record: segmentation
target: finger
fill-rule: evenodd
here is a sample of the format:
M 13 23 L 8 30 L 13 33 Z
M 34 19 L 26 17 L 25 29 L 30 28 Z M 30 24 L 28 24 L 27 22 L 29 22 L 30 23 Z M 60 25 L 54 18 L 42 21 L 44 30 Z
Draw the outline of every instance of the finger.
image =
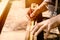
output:
M 35 19 L 37 15 L 36 14 L 34 10 L 30 15 L 30 18 Z
M 36 29 L 36 27 L 41 27 L 39 26 L 43 25 L 42 21 L 41 23 L 36 23 L 34 27 L 33 27 L 31 31 L 34 31 L 32 30 Z
M 32 35 L 33 34 L 40 28 L 41 25 L 42 27 L 43 23 L 38 23 L 38 24 L 34 26 L 34 27 L 31 31 Z
M 28 19 L 33 20 L 37 17 L 30 17 L 31 13 L 28 13 L 27 16 Z
M 47 33 L 49 33 L 51 29 L 51 24 L 48 24 L 48 28 Z
M 27 14 L 26 17 L 29 19 L 27 20 L 31 20 L 29 16 Z
M 42 25 L 46 22 L 44 21 L 42 22 L 34 24 L 36 25 L 32 28 L 31 32 L 32 31 L 37 27 L 43 26 Z
M 45 24 L 46 21 L 44 21 L 39 23 L 38 23 L 33 27 L 31 31 L 33 35 L 43 24 Z
M 43 30 L 47 27 L 46 23 L 45 25 L 41 26 L 38 31 L 33 35 L 36 36 Z
M 46 40 L 49 35 L 51 28 L 51 24 L 48 24 L 48 26 L 47 31 L 45 35 L 45 38 Z
M 34 13 L 33 13 L 29 16 L 32 17 L 34 16 Z

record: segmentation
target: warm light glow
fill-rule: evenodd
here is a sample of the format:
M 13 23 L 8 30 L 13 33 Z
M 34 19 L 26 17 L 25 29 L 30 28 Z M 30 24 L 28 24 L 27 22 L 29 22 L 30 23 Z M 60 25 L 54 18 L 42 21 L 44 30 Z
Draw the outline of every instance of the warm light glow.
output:
M 5 1 L 2 1 L 0 4 L 0 18 L 1 16 L 4 11 L 5 7 L 6 7 L 9 0 Z

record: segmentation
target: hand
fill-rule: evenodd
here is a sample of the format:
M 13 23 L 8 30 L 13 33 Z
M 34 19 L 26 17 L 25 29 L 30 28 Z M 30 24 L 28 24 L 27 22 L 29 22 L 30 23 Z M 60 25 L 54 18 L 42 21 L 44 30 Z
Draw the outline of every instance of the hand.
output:
M 34 10 L 34 9 L 29 8 L 29 10 L 27 14 L 27 17 L 30 19 L 28 20 L 33 20 L 30 16 Z
M 47 28 L 47 33 L 49 33 L 51 29 L 57 27 L 59 25 L 56 19 L 56 17 L 53 17 L 53 18 L 43 21 L 35 25 L 33 29 L 32 28 L 31 33 L 35 36 L 37 36 L 40 32 L 46 28 Z
M 32 19 L 36 19 L 36 17 L 40 14 L 40 10 L 39 9 L 35 9 L 30 15 L 31 20 Z
M 30 19 L 35 20 L 36 16 L 37 12 L 36 14 L 37 10 L 39 11 L 41 10 L 36 9 L 39 7 L 37 3 L 32 3 L 29 11 L 28 12 L 28 17 L 29 15 Z M 37 16 L 38 16 L 38 15 L 37 14 Z
M 38 18 L 35 18 L 39 15 L 40 11 L 41 10 L 35 9 L 36 10 L 30 9 L 27 14 L 28 14 L 28 18 L 30 18 L 30 20 L 34 20 Z

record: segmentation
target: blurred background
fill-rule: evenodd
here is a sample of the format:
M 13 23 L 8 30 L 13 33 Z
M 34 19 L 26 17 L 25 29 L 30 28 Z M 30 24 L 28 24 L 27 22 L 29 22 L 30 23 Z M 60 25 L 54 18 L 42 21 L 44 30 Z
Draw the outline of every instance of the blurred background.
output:
M 19 19 L 21 15 L 23 15 L 22 17 L 24 16 L 23 13 L 27 13 L 30 6 L 31 6 L 32 3 L 35 3 L 39 5 L 40 5 L 43 0 L 0 0 L 0 33 L 1 33 L 1 30 L 3 32 L 1 36 L 2 36 L 3 39 L 2 40 L 24 40 L 25 39 L 25 36 L 24 35 L 26 34 L 26 31 L 25 30 L 22 30 L 22 31 L 14 31 L 14 32 L 11 32 L 12 30 L 15 26 L 18 26 L 19 29 L 19 26 L 20 26 L 19 22 L 21 22 L 20 19 Z M 47 40 L 60 40 L 59 36 L 60 37 L 60 34 L 58 28 L 52 29 L 51 33 L 49 35 L 47 39 Z M 49 14 L 49 12 L 47 11 L 42 13 L 42 15 L 44 17 L 44 19 L 49 19 L 51 14 Z M 8 33 L 4 33 L 4 32 L 9 30 L 9 32 Z M 44 35 L 45 35 L 45 32 L 46 30 L 44 30 Z M 6 28 L 5 27 L 7 27 L 8 30 L 6 30 Z M 58 12 L 60 12 L 60 9 L 58 9 L 59 11 Z M 21 39 L 19 37 L 22 36 Z M 25 27 L 22 28 L 25 29 Z M 60 7 L 57 7 L 60 8 Z M 12 27 L 10 28 L 10 27 Z M 21 35 L 19 36 L 19 35 Z M 15 38 L 17 38 L 15 39 Z M 59 4 L 60 5 L 60 4 Z M 18 24 L 19 24 L 19 25 Z M 5 28 L 5 29 L 4 29 Z M 11 37 L 12 36 L 12 37 Z M 24 37 L 23 36 L 24 36 Z M 8 38 L 7 38 L 8 37 Z M 24 39 L 23 38 L 24 38 Z

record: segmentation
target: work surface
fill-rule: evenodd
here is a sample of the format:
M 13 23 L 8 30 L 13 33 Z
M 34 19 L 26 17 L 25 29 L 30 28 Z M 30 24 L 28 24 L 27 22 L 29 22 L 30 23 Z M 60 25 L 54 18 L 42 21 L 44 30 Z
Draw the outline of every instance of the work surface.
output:
M 13 3 L 11 7 L 6 20 L 1 33 L 1 40 L 25 40 L 26 31 L 25 31 L 27 24 L 28 18 L 27 20 L 26 13 L 28 12 L 28 8 L 20 8 L 21 4 L 19 6 L 19 3 L 16 4 L 16 3 L 17 2 Z
M 16 4 L 13 3 L 11 7 L 7 17 L 4 26 L 3 26 L 3 30 L 2 31 L 9 31 L 9 30 L 12 31 L 15 27 L 19 27 L 20 26 L 21 27 L 22 26 L 22 28 L 26 28 L 24 26 L 26 26 L 27 23 L 27 21 L 29 21 L 26 16 L 28 11 L 28 8 L 21 8 L 19 7 L 20 5 Z M 23 25 L 23 26 L 22 25 Z
M 27 8 L 21 8 L 22 6 L 20 5 L 23 5 L 18 2 L 14 2 L 11 7 L 6 20 L 1 33 L 1 40 L 25 40 L 26 32 L 25 30 L 27 25 L 28 20 L 26 16 L 26 12 L 27 13 L 29 9 Z M 23 2 L 22 1 L 22 3 L 23 3 Z M 22 27 L 22 25 L 23 25 L 23 26 Z
M 1 35 L 1 39 L 0 40 L 25 40 L 26 32 L 23 30 L 19 31 L 16 31 L 6 32 L 2 34 Z

